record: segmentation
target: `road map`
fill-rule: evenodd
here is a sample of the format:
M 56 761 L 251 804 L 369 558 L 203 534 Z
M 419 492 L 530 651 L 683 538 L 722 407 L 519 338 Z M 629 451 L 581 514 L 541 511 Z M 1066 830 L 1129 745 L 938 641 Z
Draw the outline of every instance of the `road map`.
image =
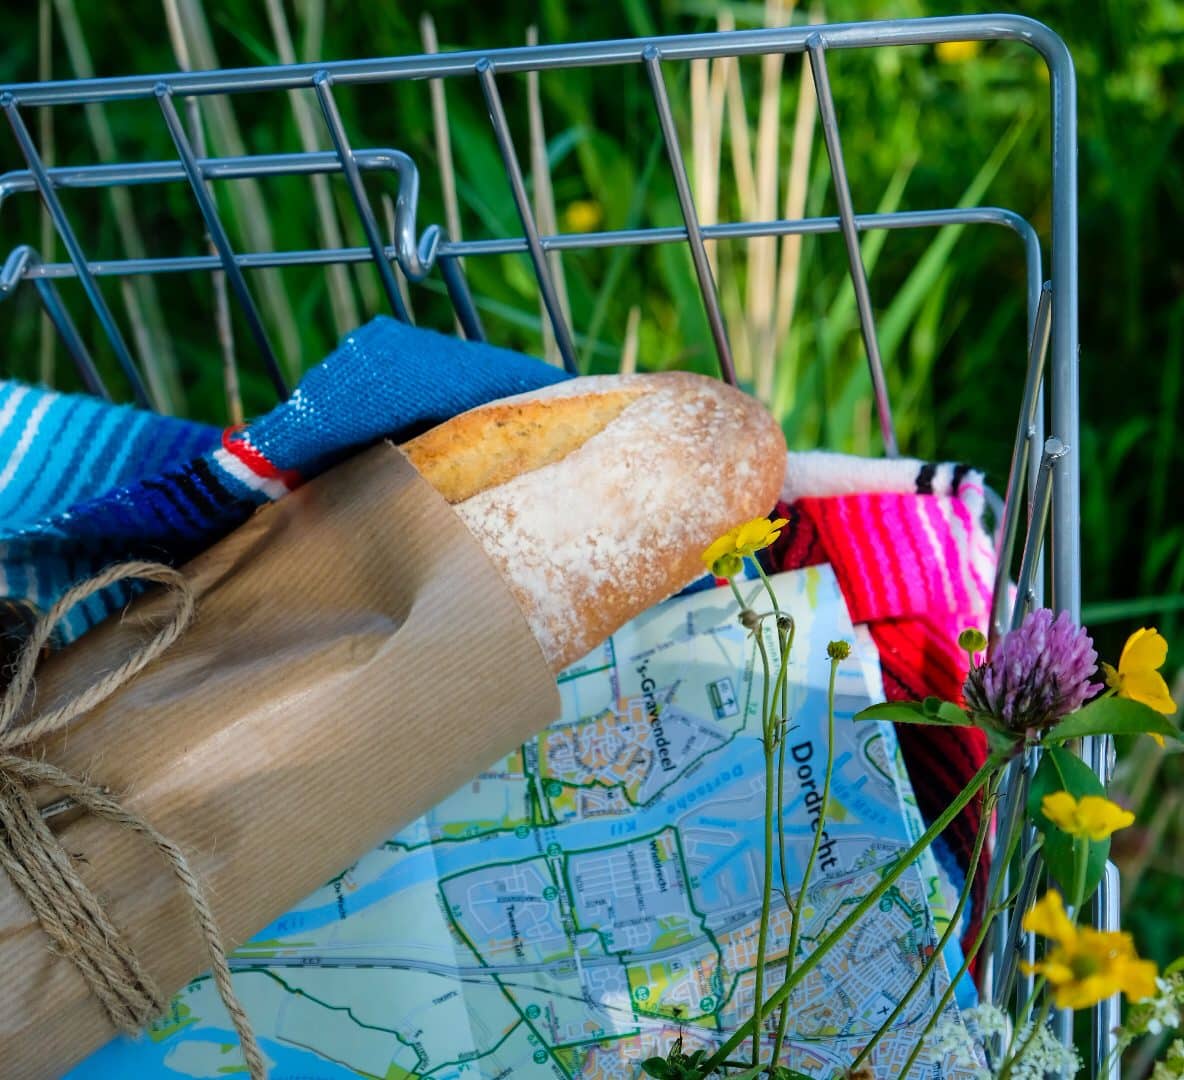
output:
M 234 954 L 235 986 L 254 1023 L 274 1080 L 545 1078 L 597 1080 L 636 1077 L 638 1062 L 682 1039 L 685 1051 L 717 1045 L 751 1013 L 763 860 L 763 757 L 760 741 L 761 677 L 755 642 L 739 624 L 732 590 L 720 587 L 678 596 L 644 614 L 559 678 L 564 714 L 553 725 L 330 882 Z M 799 960 L 867 894 L 921 828 L 890 726 L 850 721 L 853 713 L 882 694 L 874 649 L 865 641 L 838 671 L 833 788 L 816 870 L 803 904 Z M 829 1077 L 846 1066 L 907 989 L 942 925 L 936 867 L 925 859 L 911 869 L 799 985 L 791 997 L 787 1062 L 811 1076 Z M 831 570 L 817 566 L 773 577 L 780 603 L 797 621 L 790 675 L 789 762 L 784 809 L 789 882 L 801 881 L 826 766 L 827 641 L 856 638 Z M 232 1028 L 210 980 L 203 976 L 176 995 L 167 1015 L 136 1039 L 120 1037 L 68 1074 L 73 1079 L 220 1077 L 245 1072 Z M 942 964 L 876 1052 L 876 1075 L 896 1076 L 948 978 Z M 770 923 L 766 994 L 783 979 L 791 919 L 780 899 Z M 921 1058 L 910 1077 L 964 1076 L 950 1061 Z M 768 603 L 759 583 L 745 582 L 756 609 Z

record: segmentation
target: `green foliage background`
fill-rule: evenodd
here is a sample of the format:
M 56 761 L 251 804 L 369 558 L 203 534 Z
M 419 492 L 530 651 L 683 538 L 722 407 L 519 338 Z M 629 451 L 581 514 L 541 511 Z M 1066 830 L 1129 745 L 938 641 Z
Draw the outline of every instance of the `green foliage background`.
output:
M 1156 624 L 1175 645 L 1169 668 L 1184 656 L 1184 522 L 1178 488 L 1184 473 L 1181 384 L 1184 373 L 1184 93 L 1184 6 L 1173 0 L 1030 0 L 1021 12 L 1046 21 L 1068 41 L 1079 74 L 1083 540 L 1085 613 L 1103 656 L 1115 659 L 1129 630 Z M 943 61 L 924 48 L 832 54 L 831 69 L 856 209 L 925 209 L 967 201 L 1011 207 L 1034 222 L 1047 246 L 1049 199 L 1047 82 L 1034 52 L 999 42 L 962 61 Z M 1013 235 L 979 226 L 940 233 L 869 234 L 863 244 L 904 451 L 980 463 L 1000 490 L 1005 476 L 1024 363 L 1023 264 Z M 559 224 L 571 203 L 592 200 L 606 227 L 680 223 L 642 70 L 614 68 L 544 75 L 541 90 Z M 838 236 L 807 238 L 794 323 L 779 351 L 774 401 L 792 445 L 876 452 L 864 361 Z M 713 370 L 710 342 L 689 261 L 678 247 L 566 256 L 564 264 L 582 364 L 593 372 L 616 367 L 632 305 L 641 309 L 640 363 Z M 530 23 L 545 43 L 714 29 L 721 6 L 709 0 L 473 4 L 449 1 L 430 4 L 444 49 L 520 44 Z M 118 7 L 46 0 L 9 6 L 0 43 L 0 82 L 34 80 L 47 69 L 38 55 L 38 10 L 52 9 L 52 76 L 72 77 L 80 59 L 66 48 L 63 19 L 76 16 L 95 72 L 103 76 L 176 69 L 161 2 L 129 0 Z M 1162 960 L 1184 951 L 1180 755 L 1152 755 L 1140 746 L 1125 781 L 1144 823 L 1126 844 L 1129 920 L 1143 944 Z M 222 423 L 227 417 L 207 279 L 171 277 L 156 284 L 169 342 L 142 348 L 170 409 Z M 288 0 L 285 7 L 300 58 L 343 59 L 419 52 L 419 5 Z M 520 232 L 478 87 L 467 79 L 447 84 L 465 238 Z M 423 170 L 420 225 L 444 219 L 425 83 L 340 90 L 338 98 L 355 146 L 392 146 L 410 152 Z M 316 361 L 338 337 L 321 271 L 251 276 L 292 373 Z M 537 353 L 542 347 L 536 291 L 524 257 L 468 261 L 468 271 L 493 340 Z M 262 0 L 205 0 L 211 43 L 223 67 L 277 62 L 277 48 Z M 0 307 L 5 373 L 75 386 L 64 353 L 42 358 L 36 299 L 27 287 Z M 203 251 L 202 229 L 184 188 L 174 185 L 137 190 L 135 210 L 150 255 Z M 307 181 L 277 179 L 261 192 L 278 249 L 319 246 Z M 301 148 L 288 102 L 279 94 L 254 94 L 233 102 L 244 140 L 252 153 Z M 118 160 L 175 157 L 153 101 L 106 109 Z M 62 198 L 92 256 L 121 257 L 129 241 L 104 195 L 66 191 Z M 972 13 L 965 0 L 829 0 L 827 20 Z M 82 108 L 58 110 L 52 134 L 56 164 L 93 163 L 97 152 Z M 33 197 L 15 197 L 0 215 L 0 249 L 41 240 L 41 214 Z M 266 407 L 270 394 L 241 325 L 236 326 L 247 414 Z M 806 212 L 835 213 L 825 152 L 815 138 Z M 500 78 L 521 157 L 528 146 L 524 79 Z M 218 185 L 219 203 L 241 248 L 252 212 L 228 182 Z M 439 285 L 413 293 L 419 321 L 447 329 L 452 322 Z M 719 253 L 724 297 L 742 298 L 746 268 L 739 245 Z M 787 160 L 800 60 L 788 59 L 781 107 L 782 161 Z M 372 271 L 350 272 L 361 317 L 385 310 Z M 666 74 L 684 139 L 690 123 L 686 68 L 668 64 Z M 75 284 L 61 287 L 88 341 L 101 339 Z M 361 244 L 342 184 L 332 187 L 350 243 Z M 760 61 L 744 62 L 742 72 L 754 124 Z M 760 24 L 763 4 L 730 5 L 740 26 Z M 723 162 L 723 219 L 737 213 L 730 167 Z M 22 165 L 10 137 L 0 134 L 0 170 Z M 214 125 L 206 127 L 212 153 L 231 153 Z M 103 289 L 122 320 L 120 286 L 107 279 Z M 99 362 L 118 387 L 111 356 L 99 349 Z

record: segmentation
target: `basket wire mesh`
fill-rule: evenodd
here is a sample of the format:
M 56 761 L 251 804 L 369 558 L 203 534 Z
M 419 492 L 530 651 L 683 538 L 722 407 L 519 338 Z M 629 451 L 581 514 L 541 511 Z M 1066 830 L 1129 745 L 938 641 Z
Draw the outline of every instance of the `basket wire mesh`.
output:
M 271 267 L 370 264 L 379 276 L 382 296 L 396 318 L 409 321 L 403 290 L 438 273 L 463 336 L 484 341 L 485 331 L 464 272 L 462 259 L 526 252 L 556 345 L 566 370 L 577 371 L 575 342 L 548 259 L 555 253 L 668 244 L 687 244 L 722 379 L 737 382 L 728 332 L 705 242 L 830 233 L 842 235 L 885 453 L 896 457 L 898 446 L 859 237 L 865 231 L 930 229 L 953 224 L 1003 226 L 1020 240 L 1026 281 L 1028 357 L 998 540 L 999 565 L 990 631 L 997 638 L 1043 600 L 1047 576 L 1050 606 L 1080 619 L 1077 284 L 1076 110 L 1073 61 L 1063 41 L 1043 24 L 1010 14 L 806 26 L 375 59 L 0 86 L 0 105 L 26 168 L 0 175 L 0 209 L 13 195 L 39 195 L 69 260 L 47 263 L 28 243 L 14 247 L 0 267 L 0 300 L 27 283 L 36 293 L 88 393 L 107 398 L 111 395 L 56 285 L 76 279 L 138 405 L 157 406 L 99 283 L 106 277 L 223 272 L 264 371 L 282 398 L 289 384 L 244 272 Z M 1040 241 L 1032 224 L 1013 210 L 997 207 L 941 208 L 913 212 L 855 213 L 826 57 L 831 51 L 999 39 L 1020 42 L 1035 50 L 1047 66 L 1051 93 L 1051 270 L 1045 281 Z M 498 80 L 507 75 L 578 68 L 640 66 L 647 80 L 683 225 L 560 234 L 543 233 L 532 206 Z M 837 216 L 701 224 L 668 91 L 669 66 L 705 59 L 754 57 L 801 54 L 812 76 L 838 212 Z M 420 178 L 415 161 L 400 149 L 353 146 L 334 95 L 339 87 L 426 79 L 471 79 L 479 86 L 522 229 L 521 235 L 459 242 L 434 223 L 421 230 L 417 218 Z M 343 176 L 366 244 L 285 251 L 236 251 L 209 187 L 214 181 L 327 174 Z M 210 254 L 99 260 L 88 257 L 58 193 L 64 190 L 126 188 L 185 182 L 208 232 Z M 333 151 L 204 157 L 199 127 L 191 134 L 177 109 L 201 96 L 312 90 Z M 26 122 L 30 110 L 96 103 L 110 106 L 153 101 L 177 153 L 176 160 L 47 167 Z M 980 984 L 984 999 L 1002 1000 L 1025 989 L 1015 961 L 1035 948 L 1016 920 L 1000 919 Z M 1119 1017 L 1117 998 L 1093 1009 L 1090 1055 L 1094 1075 L 1102 1075 Z M 397 190 L 391 239 L 385 240 L 363 178 L 367 173 L 394 174 Z M 1093 903 L 1091 920 L 1104 930 L 1117 928 L 1118 873 L 1110 863 Z M 1020 815 L 1035 760 L 1032 754 L 1010 772 L 999 821 Z M 1081 754 L 1105 784 L 1112 752 L 1108 739 L 1085 739 Z M 1039 878 L 1033 872 L 1017 883 L 1020 907 L 1032 897 Z M 1017 542 L 1021 552 L 1014 605 L 1007 581 Z M 1057 1016 L 1063 1037 L 1071 1038 L 1071 1013 Z M 1103 1075 L 1118 1075 L 1113 1061 Z

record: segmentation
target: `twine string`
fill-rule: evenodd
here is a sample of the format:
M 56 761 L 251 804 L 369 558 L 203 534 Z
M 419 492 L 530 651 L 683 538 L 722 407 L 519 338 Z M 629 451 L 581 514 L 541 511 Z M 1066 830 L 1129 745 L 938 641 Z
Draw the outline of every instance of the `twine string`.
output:
M 68 590 L 46 614 L 38 619 L 21 649 L 0 702 L 0 864 L 24 896 L 56 951 L 73 962 L 117 1029 L 133 1035 L 163 1012 L 168 1003 L 46 822 L 30 792 L 36 786 L 50 786 L 89 813 L 145 838 L 169 865 L 189 901 L 197 928 L 207 951 L 216 988 L 238 1035 L 251 1080 L 266 1078 L 264 1058 L 246 1014 L 233 989 L 227 955 L 203 886 L 180 848 L 100 786 L 23 752 L 32 744 L 66 728 L 72 720 L 98 706 L 181 637 L 195 615 L 195 597 L 183 576 L 172 568 L 156 562 L 132 561 L 114 565 Z M 166 624 L 115 668 L 69 700 L 34 716 L 36 667 L 42 650 L 69 609 L 115 582 L 133 579 L 152 582 L 168 587 L 177 602 Z

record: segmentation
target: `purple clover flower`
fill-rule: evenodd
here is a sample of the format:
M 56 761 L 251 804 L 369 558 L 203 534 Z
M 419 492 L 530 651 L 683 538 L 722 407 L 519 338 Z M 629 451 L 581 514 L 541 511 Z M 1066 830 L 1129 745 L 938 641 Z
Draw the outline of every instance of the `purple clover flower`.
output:
M 1102 689 L 1104 684 L 1089 681 L 1097 668 L 1097 654 L 1087 630 L 1076 626 L 1065 611 L 1055 617 L 1049 609 L 1039 609 L 1029 614 L 1020 626 L 1002 638 L 988 661 L 970 671 L 963 690 L 968 708 L 997 727 L 1017 734 L 1047 729 L 1078 708 Z

